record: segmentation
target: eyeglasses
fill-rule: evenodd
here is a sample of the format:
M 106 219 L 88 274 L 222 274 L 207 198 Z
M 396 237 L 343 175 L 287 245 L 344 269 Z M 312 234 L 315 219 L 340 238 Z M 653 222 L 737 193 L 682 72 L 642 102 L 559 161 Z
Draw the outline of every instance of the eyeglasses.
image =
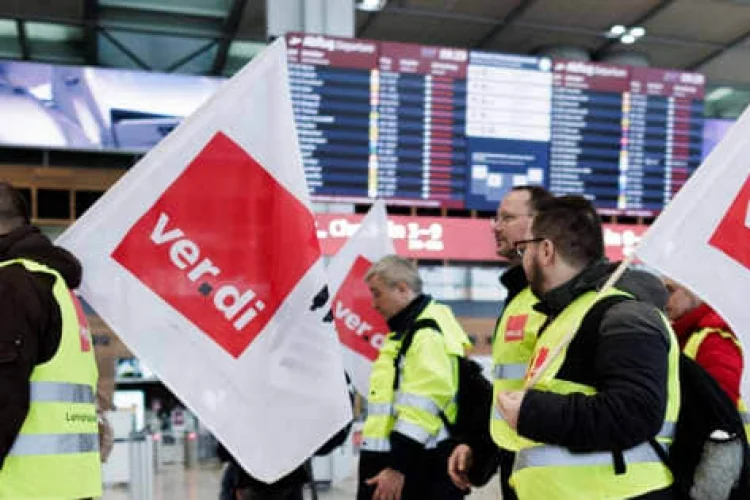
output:
M 542 242 L 547 238 L 540 237 L 536 238 L 529 239 L 516 241 L 514 244 L 515 251 L 519 257 L 523 258 L 524 254 L 527 249 L 527 244 Z
M 490 218 L 490 226 L 495 227 L 501 223 L 507 225 L 522 217 L 531 217 L 531 214 L 516 214 L 502 213 L 497 216 Z

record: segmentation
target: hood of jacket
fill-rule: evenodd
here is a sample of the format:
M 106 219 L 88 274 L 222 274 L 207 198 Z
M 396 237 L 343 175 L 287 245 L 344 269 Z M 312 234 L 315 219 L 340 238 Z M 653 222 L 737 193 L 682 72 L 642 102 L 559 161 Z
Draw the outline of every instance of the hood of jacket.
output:
M 560 286 L 544 294 L 541 301 L 535 308 L 548 315 L 555 316 L 580 295 L 589 291 L 601 289 L 620 264 L 603 260 L 588 266 L 572 279 Z M 669 295 L 660 279 L 651 273 L 641 270 L 629 268 L 623 274 L 617 282 L 615 287 L 634 296 L 637 300 L 648 303 L 663 312 Z
M 75 289 L 81 284 L 82 268 L 77 258 L 65 249 L 54 244 L 34 226 L 22 226 L 0 237 L 0 261 L 22 258 L 28 259 L 47 266 L 57 271 L 64 279 L 68 288 Z

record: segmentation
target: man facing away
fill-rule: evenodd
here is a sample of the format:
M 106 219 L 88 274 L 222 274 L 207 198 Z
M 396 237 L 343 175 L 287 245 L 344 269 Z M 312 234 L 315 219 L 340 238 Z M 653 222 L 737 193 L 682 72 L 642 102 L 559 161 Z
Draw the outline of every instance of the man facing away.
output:
M 21 194 L 8 183 L 0 182 L 0 359 L 0 498 L 26 499 L 85 498 L 101 496 L 101 477 L 98 428 L 95 401 L 97 371 L 93 349 L 80 304 L 70 291 L 81 283 L 81 267 L 77 260 L 64 249 L 55 246 L 30 223 L 27 206 Z
M 550 200 L 539 208 L 524 239 L 516 243 L 531 290 L 541 301 L 534 307 L 548 318 L 539 331 L 526 380 L 536 380 L 529 390 L 501 392 L 498 396 L 498 408 L 508 425 L 524 439 L 516 454 L 510 482 L 520 499 L 671 499 L 672 476 L 653 447 L 670 445 L 679 410 L 678 345 L 666 319 L 654 305 L 638 300 L 617 287 L 598 293 L 611 274 L 611 265 L 605 261 L 601 224 L 589 202 L 579 196 L 566 196 Z M 573 332 L 572 341 L 565 347 L 565 339 Z
M 359 473 L 358 499 L 390 500 L 395 499 L 461 499 L 465 494 L 451 483 L 447 473 L 447 459 L 453 446 L 444 419 L 454 424 L 457 416 L 458 360 L 469 343 L 468 338 L 449 308 L 436 302 L 422 292 L 422 283 L 416 267 L 411 261 L 390 254 L 376 262 L 364 277 L 372 294 L 374 308 L 387 320 L 390 330 L 372 367 L 368 397 L 367 416 L 363 429 Z M 403 353 L 402 346 L 410 337 L 412 342 Z M 438 327 L 428 325 L 430 320 Z

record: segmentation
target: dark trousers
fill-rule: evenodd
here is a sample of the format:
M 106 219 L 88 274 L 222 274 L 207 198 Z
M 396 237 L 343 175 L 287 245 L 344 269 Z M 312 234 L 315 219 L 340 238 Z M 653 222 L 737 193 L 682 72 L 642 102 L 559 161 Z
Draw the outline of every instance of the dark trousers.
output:
M 454 486 L 447 473 L 447 454 L 443 452 L 429 451 L 424 454 L 420 464 L 412 464 L 413 468 L 406 474 L 404 488 L 402 494 L 402 500 L 462 500 L 466 494 Z M 383 454 L 364 451 L 360 455 L 357 500 L 371 500 L 376 487 L 366 485 L 365 481 L 375 476 L 387 467 L 387 457 Z
M 503 449 L 498 449 L 499 465 L 499 476 L 502 495 L 502 500 L 518 500 L 514 490 L 510 486 L 509 481 L 512 471 L 515 454 L 514 452 Z

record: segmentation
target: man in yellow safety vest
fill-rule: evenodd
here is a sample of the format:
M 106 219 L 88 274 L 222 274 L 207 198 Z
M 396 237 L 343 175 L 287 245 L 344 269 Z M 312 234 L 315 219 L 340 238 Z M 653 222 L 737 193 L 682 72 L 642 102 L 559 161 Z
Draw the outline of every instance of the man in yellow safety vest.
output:
M 69 252 L 53 245 L 36 227 L 30 225 L 28 208 L 23 196 L 9 184 L 2 182 L 0 186 L 0 315 L 3 319 L 0 325 L 0 498 L 21 499 L 63 499 L 97 497 L 101 495 L 101 477 L 98 427 L 95 403 L 97 372 L 92 342 L 81 306 L 70 290 L 78 286 L 81 278 L 81 266 Z
M 612 271 L 605 259 L 601 224 L 590 203 L 580 196 L 565 196 L 548 201 L 539 208 L 524 239 L 515 243 L 531 290 L 541 300 L 534 308 L 547 317 L 539 331 L 526 378 L 529 389 L 500 392 L 496 406 L 506 422 L 523 439 L 516 453 L 510 483 L 521 500 L 569 499 L 596 500 L 603 498 L 651 500 L 672 498 L 672 475 L 657 453 L 657 447 L 667 447 L 671 442 L 680 405 L 678 367 L 679 347 L 667 320 L 654 305 L 636 299 L 616 287 L 601 291 Z

